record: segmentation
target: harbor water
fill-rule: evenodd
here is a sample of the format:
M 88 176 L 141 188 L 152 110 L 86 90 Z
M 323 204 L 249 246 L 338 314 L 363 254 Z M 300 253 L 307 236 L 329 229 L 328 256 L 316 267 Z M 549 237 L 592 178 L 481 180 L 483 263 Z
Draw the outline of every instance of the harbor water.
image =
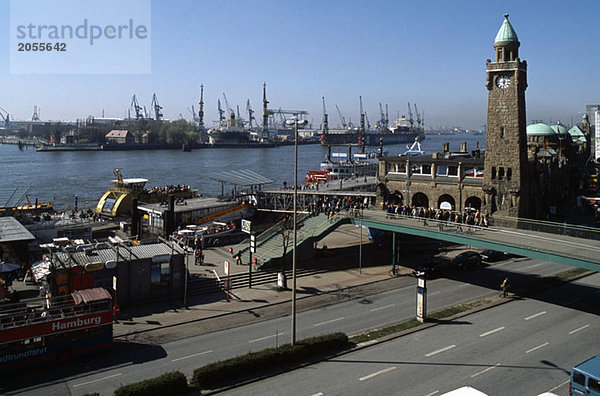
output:
M 285 146 L 258 149 L 230 148 L 200 149 L 189 152 L 176 150 L 138 151 L 124 151 L 36 152 L 31 146 L 19 151 L 18 145 L 0 145 L 0 197 L 7 197 L 18 187 L 20 191 L 31 186 L 29 197 L 33 204 L 36 198 L 41 202 L 50 202 L 55 197 L 55 208 L 62 210 L 73 209 L 77 195 L 79 208 L 94 207 L 114 178 L 113 169 L 120 168 L 125 178 L 144 178 L 149 180 L 146 187 L 183 184 L 190 186 L 206 196 L 216 196 L 221 194 L 221 184 L 210 178 L 217 173 L 225 171 L 250 170 L 274 181 L 263 188 L 280 188 L 284 181 L 290 186 L 294 182 L 294 146 Z M 443 142 L 450 142 L 450 151 L 458 151 L 461 142 L 467 142 L 468 151 L 475 150 L 477 140 L 483 150 L 485 142 L 485 135 L 460 134 L 456 135 L 428 135 L 422 143 L 422 150 L 428 153 L 441 151 Z M 298 146 L 298 183 L 302 184 L 307 170 L 319 169 L 320 162 L 326 158 L 328 148 L 315 144 Z M 405 143 L 383 147 L 391 155 L 397 155 L 407 149 Z M 348 152 L 347 147 L 332 147 L 332 152 Z M 231 194 L 232 185 L 225 185 L 224 194 Z M 358 149 L 353 146 L 353 154 Z M 2 207 L 6 202 L 0 202 Z

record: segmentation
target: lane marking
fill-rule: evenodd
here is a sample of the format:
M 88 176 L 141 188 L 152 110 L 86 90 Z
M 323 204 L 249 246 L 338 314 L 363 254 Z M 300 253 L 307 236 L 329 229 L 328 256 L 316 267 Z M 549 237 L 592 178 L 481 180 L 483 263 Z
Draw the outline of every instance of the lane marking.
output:
M 190 355 L 178 358 L 172 360 L 172 362 L 174 362 L 191 358 L 202 355 L 214 352 L 211 350 L 207 350 L 209 351 L 206 351 Z
M 474 378 L 497 367 L 500 366 L 500 363 L 497 364 L 489 367 L 485 369 L 470 376 L 472 378 Z
M 573 330 L 568 333 L 569 334 L 573 334 L 590 326 L 589 325 L 589 324 L 586 325 L 581 327 Z
M 545 263 L 539 263 L 526 267 L 525 268 L 525 269 L 529 269 L 537 267 L 542 265 Z
M 527 354 L 543 347 L 548 345 L 550 343 L 548 342 L 545 343 L 530 349 L 525 352 Z
M 424 356 L 429 357 L 437 354 L 451 349 L 457 346 L 455 345 L 451 345 L 446 347 L 429 353 Z
M 461 288 L 466 287 L 468 286 L 471 286 L 471 284 L 463 284 L 457 287 Z
M 359 378 L 359 381 L 365 381 L 370 379 L 376 376 L 395 370 L 397 368 L 394 366 L 387 368 L 371 374 L 363 377 Z
M 524 320 L 529 320 L 545 314 L 547 313 L 546 311 L 542 311 L 542 312 L 537 313 L 530 316 L 524 318 Z
M 432 392 L 424 396 L 431 396 L 436 394 L 439 393 L 439 390 L 436 390 Z
M 317 393 L 316 393 L 310 396 L 322 396 L 325 394 L 321 392 Z
M 437 292 L 429 293 L 428 292 L 428 296 L 431 296 L 441 293 L 440 291 L 435 291 Z
M 483 337 L 485 337 L 486 336 L 502 330 L 506 328 L 503 326 L 496 329 L 483 333 L 478 336 Z
M 267 336 L 252 340 L 249 341 L 249 343 L 257 342 L 260 341 L 275 337 L 285 334 L 285 332 L 281 332 L 283 333 L 279 333 Z
M 98 379 L 86 382 L 73 385 L 72 384 L 72 388 L 76 388 L 77 387 L 86 385 L 98 382 L 103 380 L 112 378 L 117 377 L 122 375 L 122 373 L 118 373 L 116 374 Z
M 341 318 L 338 318 L 331 320 L 315 324 L 312 326 L 316 327 L 331 323 L 345 319 L 344 317 L 339 317 Z
M 559 388 L 565 385 L 571 381 L 569 380 L 567 380 L 562 383 L 558 385 L 547 391 L 547 393 L 550 393 Z
M 396 304 L 390 304 L 388 305 L 376 308 L 371 309 L 370 311 L 372 312 L 388 308 L 392 307 Z

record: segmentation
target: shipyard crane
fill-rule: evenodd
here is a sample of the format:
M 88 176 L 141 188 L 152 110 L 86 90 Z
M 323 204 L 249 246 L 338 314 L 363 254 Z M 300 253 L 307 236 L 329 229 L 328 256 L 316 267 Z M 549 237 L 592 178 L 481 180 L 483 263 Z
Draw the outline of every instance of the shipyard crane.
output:
M 246 107 L 246 111 L 248 114 L 249 119 L 248 123 L 250 130 L 253 126 L 253 121 L 255 121 L 254 111 L 251 106 L 250 101 L 251 100 L 247 99 Z
M 417 105 L 418 104 L 414 103 L 415 112 L 417 119 L 416 119 L 418 127 L 419 126 L 421 126 L 422 121 L 421 116 L 418 111 Z
M 336 106 L 337 112 L 341 122 L 342 128 L 345 129 L 347 128 L 347 126 L 345 118 L 342 113 L 337 104 L 334 106 Z
M 326 109 L 325 99 L 326 98 L 322 97 L 323 111 L 323 125 L 322 127 L 323 133 L 328 133 L 328 115 Z
M 195 109 L 193 105 L 192 104 L 191 108 L 189 107 L 187 108 L 189 113 L 191 113 L 193 122 L 195 123 L 199 123 L 199 119 L 198 115 L 195 111 Z
M 155 116 L 155 120 L 160 120 L 163 116 L 162 112 L 161 111 L 163 107 L 159 105 L 157 97 L 155 93 L 154 92 L 152 99 L 151 105 L 154 111 Z
M 34 110 L 31 121 L 40 121 L 39 112 L 39 110 L 37 106 L 34 106 Z
M 200 129 L 204 129 L 204 109 L 203 90 L 203 84 L 201 84 L 201 92 L 199 106 L 198 119 L 198 124 Z M 192 105 L 192 110 L 194 110 L 193 106 Z M 195 117 L 195 112 L 194 115 Z
M 362 96 L 359 96 L 360 112 L 360 128 L 359 133 L 363 134 L 365 131 L 365 114 L 363 110 L 363 107 Z
M 4 128 L 8 128 L 9 126 L 10 118 L 9 114 L 6 110 L 1 107 L 0 108 L 0 117 L 2 120 L 4 124 Z
M 412 129 L 413 125 L 414 127 L 414 123 L 413 114 L 411 108 L 410 102 L 408 102 L 408 112 L 409 120 L 408 120 Z
M 135 116 L 137 120 L 142 119 L 144 118 L 144 114 L 142 112 L 142 108 L 139 104 L 137 100 L 135 93 L 132 98 L 130 108 L 134 110 Z
M 219 98 L 218 101 L 218 106 L 219 120 L 219 124 L 222 125 L 225 119 L 224 114 L 225 111 L 222 108 L 221 103 Z
M 228 111 L 228 113 L 231 119 L 233 119 L 235 118 L 235 114 L 234 110 L 230 107 L 227 99 L 225 93 L 223 93 L 224 101 L 226 107 L 226 111 Z

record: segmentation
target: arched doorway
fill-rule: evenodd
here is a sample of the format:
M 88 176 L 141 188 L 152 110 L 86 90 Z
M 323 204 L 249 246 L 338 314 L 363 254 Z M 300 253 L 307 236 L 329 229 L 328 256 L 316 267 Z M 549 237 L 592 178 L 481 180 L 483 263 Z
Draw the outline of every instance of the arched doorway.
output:
M 423 193 L 421 192 L 417 192 L 419 193 L 415 193 L 412 197 L 412 207 L 420 207 L 429 208 L 429 200 L 427 196 Z
M 439 197 L 438 202 L 438 208 L 446 210 L 456 210 L 456 206 L 454 198 L 450 195 L 448 194 L 444 194 Z
M 479 197 L 473 196 L 466 198 L 465 204 L 465 208 L 470 208 L 473 210 L 477 210 L 481 211 L 482 201 Z
M 402 193 L 397 190 L 395 190 L 390 194 L 389 199 L 389 203 L 393 205 L 404 205 L 404 198 L 402 194 Z

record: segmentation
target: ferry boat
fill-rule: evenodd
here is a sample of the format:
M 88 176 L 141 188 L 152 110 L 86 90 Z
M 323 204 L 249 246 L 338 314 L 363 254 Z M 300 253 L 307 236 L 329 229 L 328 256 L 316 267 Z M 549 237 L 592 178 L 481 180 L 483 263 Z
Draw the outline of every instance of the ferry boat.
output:
M 352 158 L 350 151 L 348 154 L 344 153 L 331 153 L 329 150 L 327 159 L 320 164 L 320 171 L 312 170 L 307 172 L 304 183 L 309 184 L 344 178 L 370 176 L 376 176 L 378 171 L 378 161 L 369 161 L 366 154 L 356 154 Z M 331 157 L 338 158 L 342 158 L 339 160 L 332 160 Z
M 192 189 L 188 186 L 183 185 L 160 187 L 162 188 L 154 187 L 146 190 L 145 186 L 148 180 L 143 178 L 123 178 L 120 169 L 115 169 L 114 174 L 116 179 L 112 180 L 112 185 L 99 201 L 96 207 L 96 213 L 106 216 L 113 217 L 120 215 L 128 215 L 131 211 L 132 198 L 138 198 L 140 202 L 149 203 L 154 203 L 161 202 L 167 199 L 169 195 L 173 195 L 178 198 L 193 198 L 197 196 L 197 191 Z

